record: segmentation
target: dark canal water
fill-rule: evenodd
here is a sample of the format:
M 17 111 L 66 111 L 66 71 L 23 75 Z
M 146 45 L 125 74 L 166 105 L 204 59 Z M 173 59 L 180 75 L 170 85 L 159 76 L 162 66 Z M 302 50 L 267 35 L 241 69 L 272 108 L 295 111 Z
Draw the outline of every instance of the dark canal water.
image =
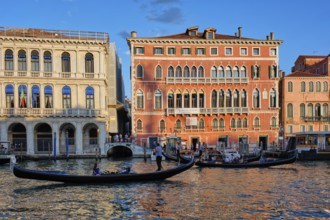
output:
M 69 185 L 57 183 L 16 178 L 11 172 L 8 165 L 0 166 L 0 219 L 330 219 L 330 162 L 298 162 L 293 164 L 270 168 L 260 169 L 233 169 L 211 168 L 199 168 L 195 166 L 190 170 L 164 181 L 143 183 L 87 185 Z M 20 164 L 34 169 L 51 169 L 64 170 L 70 173 L 90 174 L 92 169 L 94 160 L 90 159 L 79 160 L 59 161 L 55 164 L 48 161 L 26 162 Z M 105 170 L 115 170 L 120 166 L 130 165 L 135 172 L 145 172 L 155 170 L 156 166 L 154 161 L 145 161 L 141 159 L 128 159 L 124 161 L 103 159 L 100 165 Z M 168 169 L 177 163 L 164 161 L 163 166 Z

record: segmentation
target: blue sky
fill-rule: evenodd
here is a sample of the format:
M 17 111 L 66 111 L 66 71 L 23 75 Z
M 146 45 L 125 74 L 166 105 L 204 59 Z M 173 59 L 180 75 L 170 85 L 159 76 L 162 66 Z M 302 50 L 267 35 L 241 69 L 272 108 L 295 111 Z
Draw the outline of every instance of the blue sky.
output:
M 242 26 L 243 37 L 265 39 L 270 32 L 274 32 L 275 38 L 284 41 L 280 48 L 280 68 L 288 74 L 296 59 L 300 55 L 330 55 L 330 0 L 278 0 L 274 1 L 260 0 L 138 0 L 8 0 L 1 2 L 0 26 L 30 28 L 108 32 L 110 37 L 110 41 L 116 44 L 118 54 L 122 61 L 123 73 L 125 81 L 125 88 L 126 96 L 131 97 L 131 91 L 129 77 L 130 62 L 128 45 L 125 38 L 129 36 L 131 31 L 136 31 L 138 37 L 150 37 L 182 33 L 189 27 L 199 26 L 200 32 L 209 27 L 217 28 L 217 33 L 231 35 L 237 32 L 237 27 Z

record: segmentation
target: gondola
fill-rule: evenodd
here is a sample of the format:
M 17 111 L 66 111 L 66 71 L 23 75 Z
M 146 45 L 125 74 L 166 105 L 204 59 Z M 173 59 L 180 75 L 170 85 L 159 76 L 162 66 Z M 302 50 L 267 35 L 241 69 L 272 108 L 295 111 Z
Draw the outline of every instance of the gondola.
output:
M 76 175 L 68 174 L 64 172 L 60 171 L 42 171 L 26 169 L 15 165 L 13 168 L 13 172 L 16 177 L 28 179 L 40 180 L 61 182 L 68 183 L 82 184 L 86 184 L 115 183 L 128 182 L 149 181 L 153 181 L 166 179 L 183 172 L 191 168 L 194 164 L 194 160 L 192 160 L 186 164 L 181 164 L 173 168 L 166 170 L 159 171 L 147 173 L 137 173 L 119 174 L 115 174 L 95 175 L 97 176 L 89 175 Z
M 294 163 L 298 157 L 295 155 L 288 158 L 273 159 L 269 160 L 261 161 L 256 161 L 244 163 L 225 163 L 218 161 L 205 161 L 199 160 L 195 162 L 196 165 L 202 167 L 212 167 L 231 168 L 262 168 L 281 165 Z
M 11 159 L 7 157 L 3 158 L 2 156 L 0 159 L 0 164 L 3 164 L 10 163 L 10 161 Z
M 168 160 L 170 160 L 178 162 L 178 159 L 176 155 L 175 156 L 173 155 L 168 154 L 164 152 L 163 151 L 163 156 Z M 180 155 L 180 163 L 184 163 L 185 164 L 190 162 L 190 157 L 189 159 L 184 157 Z

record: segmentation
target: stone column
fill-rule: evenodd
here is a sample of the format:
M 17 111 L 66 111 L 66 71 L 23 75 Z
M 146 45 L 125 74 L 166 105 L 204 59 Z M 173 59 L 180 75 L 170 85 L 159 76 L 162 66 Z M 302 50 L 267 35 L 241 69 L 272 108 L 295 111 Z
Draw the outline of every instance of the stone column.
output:
M 27 155 L 34 155 L 35 153 L 34 139 L 34 135 L 33 124 L 30 122 L 28 122 L 27 127 L 26 133 L 27 137 Z
M 58 126 L 58 123 L 52 122 L 53 139 L 53 150 L 52 154 L 54 155 L 54 137 L 56 133 L 55 143 L 56 141 L 56 156 L 60 154 L 59 149 L 60 151 L 60 144 L 59 142 L 60 138 L 60 134 Z
M 1 131 L 0 136 L 0 140 L 5 141 L 7 141 L 8 140 L 9 142 L 8 137 L 8 131 L 7 122 L 1 121 L 0 126 L 0 133 Z
M 83 145 L 82 124 L 83 123 L 79 122 L 77 123 L 76 124 L 76 154 L 78 155 L 82 155 L 83 153 Z
M 106 128 L 105 123 L 101 123 L 103 124 L 98 124 L 99 128 L 98 129 L 99 133 L 98 131 L 98 139 L 99 147 L 101 150 L 101 155 L 105 155 L 106 154 L 105 149 L 106 132 Z

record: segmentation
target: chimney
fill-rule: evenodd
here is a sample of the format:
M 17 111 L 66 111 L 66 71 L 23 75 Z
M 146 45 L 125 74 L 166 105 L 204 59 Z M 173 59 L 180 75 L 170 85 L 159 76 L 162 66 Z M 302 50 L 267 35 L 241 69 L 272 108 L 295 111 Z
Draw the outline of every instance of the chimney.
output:
M 274 40 L 274 33 L 272 32 L 270 32 L 270 40 Z
M 241 38 L 242 36 L 242 27 L 238 27 L 238 37 Z
M 269 36 L 267 34 L 266 39 L 269 40 Z
M 136 33 L 137 35 L 136 31 L 132 31 L 131 33 L 131 37 L 134 38 L 136 38 Z

